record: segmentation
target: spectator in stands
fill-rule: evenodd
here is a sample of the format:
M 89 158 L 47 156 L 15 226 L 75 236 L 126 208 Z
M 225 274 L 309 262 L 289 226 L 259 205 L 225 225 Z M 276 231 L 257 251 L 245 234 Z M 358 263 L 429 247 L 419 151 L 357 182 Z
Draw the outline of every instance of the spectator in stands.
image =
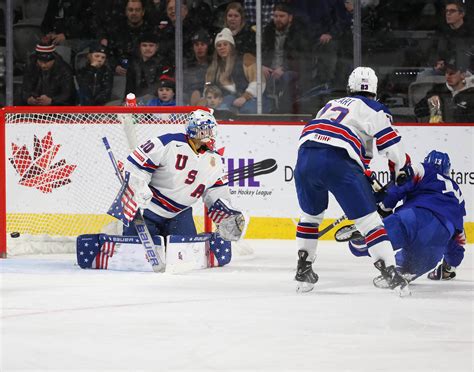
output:
M 22 97 L 25 104 L 35 106 L 66 105 L 70 105 L 74 104 L 75 96 L 73 73 L 72 69 L 60 56 L 55 53 L 55 46 L 52 44 L 41 43 L 36 46 L 35 51 L 30 58 L 29 63 L 24 73 L 22 91 Z
M 160 21 L 162 21 L 166 16 L 166 0 L 152 0 L 150 5 L 151 5 L 150 9 L 146 11 L 147 18 L 151 24 L 158 27 L 159 29 Z
M 61 44 L 70 47 L 76 52 L 84 49 L 87 45 L 95 36 L 90 26 L 89 20 L 92 16 L 92 7 L 91 0 L 77 0 L 73 1 L 49 0 L 47 8 L 41 25 L 41 29 L 51 42 L 56 45 Z
M 209 10 L 207 15 L 202 9 L 200 9 L 191 14 L 184 0 L 178 0 L 181 4 L 181 14 L 183 33 L 183 50 L 184 57 L 188 59 L 192 57 L 192 44 L 191 37 L 201 28 L 207 28 L 206 19 L 211 13 L 210 9 L 207 4 L 203 4 Z M 162 20 L 159 27 L 160 47 L 162 53 L 170 58 L 174 59 L 175 41 L 176 6 L 176 0 L 168 0 L 166 10 L 167 15 L 166 19 Z M 198 18 L 202 15 L 202 19 Z
M 111 100 L 111 96 L 113 84 L 113 72 L 107 62 L 107 48 L 99 43 L 95 43 L 90 48 L 87 57 L 87 65 L 78 71 L 76 78 L 79 88 L 79 104 L 85 106 L 98 106 L 103 105 Z
M 227 105 L 223 103 L 223 94 L 221 90 L 218 86 L 214 85 L 210 84 L 212 85 L 207 85 L 204 91 L 204 96 L 206 100 L 206 106 L 215 110 L 228 110 L 230 109 Z
M 273 9 L 274 5 L 280 0 L 261 0 L 261 12 L 262 28 L 272 21 Z M 256 0 L 244 0 L 244 6 L 246 19 L 250 25 L 256 25 Z
M 285 3 L 280 3 L 275 5 L 273 13 L 273 21 L 264 28 L 262 38 L 262 47 L 263 73 L 267 82 L 267 93 L 279 97 L 277 111 L 284 113 L 295 112 L 297 108 L 293 108 L 293 103 L 297 99 L 298 81 L 301 76 L 304 80 L 309 77 L 304 74 L 311 67 L 306 64 L 310 57 L 311 49 L 311 45 L 309 41 L 305 36 L 309 33 L 304 24 L 294 17 L 291 8 Z
M 256 54 L 255 32 L 251 30 L 250 26 L 246 22 L 243 5 L 238 2 L 230 2 L 227 7 L 224 14 L 224 27 L 230 29 L 234 39 L 236 51 L 241 54 L 248 53 Z
M 224 95 L 224 103 L 233 108 L 238 109 L 240 113 L 256 113 L 257 109 L 257 102 L 256 98 L 257 90 L 257 83 L 256 79 L 257 69 L 255 56 L 249 53 L 242 55 L 238 55 L 235 49 L 235 45 L 232 33 L 228 28 L 224 28 L 215 38 L 215 51 L 213 55 L 212 61 L 206 73 L 206 84 L 209 83 L 216 85 L 221 89 Z M 265 80 L 263 83 L 263 92 L 265 85 Z
M 137 55 L 139 47 L 139 39 L 145 34 L 153 33 L 153 29 L 145 19 L 145 9 L 143 0 L 128 0 L 125 10 L 126 17 L 116 23 L 109 40 L 109 46 L 111 53 L 111 64 L 116 74 L 122 76 L 126 75 L 128 66 L 131 58 Z
M 128 1 L 129 0 L 92 0 L 92 17 L 90 20 L 93 31 L 95 35 L 95 38 L 99 40 L 100 44 L 108 46 L 111 35 L 118 23 L 122 24 L 126 19 L 125 11 Z
M 433 66 L 423 71 L 418 74 L 416 79 L 417 81 L 424 80 L 428 79 L 433 76 L 444 76 L 445 72 L 445 60 L 442 58 L 436 58 L 436 60 L 433 65 Z
M 316 84 L 329 83 L 331 87 L 336 77 L 337 55 L 337 43 L 342 31 L 345 26 L 343 22 L 345 18 L 344 15 L 346 11 L 343 0 L 318 0 L 316 4 L 313 0 L 292 0 L 296 16 L 300 16 L 310 28 L 313 46 L 313 54 L 316 60 L 313 73 Z
M 464 4 L 460 1 L 456 0 L 447 0 L 445 7 L 445 23 L 439 28 L 435 42 L 434 52 L 436 56 L 440 56 L 446 58 L 450 58 L 454 57 L 461 62 L 467 67 L 469 67 L 469 58 L 474 52 L 474 34 L 473 25 L 468 24 L 466 21 L 466 12 Z
M 145 95 L 155 93 L 159 83 L 161 75 L 165 74 L 165 70 L 169 70 L 169 64 L 165 62 L 163 57 L 158 52 L 158 39 L 156 35 L 152 33 L 145 33 L 140 36 L 139 43 L 139 49 L 138 56 L 135 56 L 130 59 L 126 77 L 126 94 L 134 93 L 138 100 Z
M 184 69 L 184 92 L 187 97 L 185 100 L 190 102 L 191 105 L 197 105 L 202 96 L 202 92 L 205 82 L 206 71 L 209 66 L 211 58 L 211 39 L 207 31 L 202 29 L 192 36 L 193 50 L 193 56 L 187 63 Z
M 415 107 L 415 115 L 422 120 L 427 117 L 438 115 L 442 116 L 442 122 L 474 122 L 474 76 L 467 76 L 465 67 L 460 66 L 456 60 L 452 59 L 446 62 L 446 70 L 445 74 L 446 80 L 446 84 L 436 84 Z
M 175 79 L 165 75 L 160 78 L 159 84 L 157 90 L 157 97 L 150 100 L 147 104 L 147 106 L 176 106 L 175 95 Z

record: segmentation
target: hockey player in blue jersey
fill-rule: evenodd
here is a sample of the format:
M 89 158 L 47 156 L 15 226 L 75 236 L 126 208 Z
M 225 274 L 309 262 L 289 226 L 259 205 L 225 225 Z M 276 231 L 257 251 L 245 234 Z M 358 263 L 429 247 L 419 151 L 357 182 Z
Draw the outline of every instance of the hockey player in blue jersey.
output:
M 386 107 L 375 100 L 377 88 L 377 76 L 370 67 L 358 67 L 350 75 L 348 81 L 348 90 L 349 96 L 329 101 L 304 128 L 300 137 L 298 155 L 295 170 L 295 182 L 301 213 L 296 235 L 298 250 L 298 257 L 296 279 L 298 292 L 306 292 L 313 289 L 319 276 L 311 269 L 316 257 L 319 228 L 328 205 L 328 192 L 332 193 L 348 217 L 355 221 L 356 226 L 363 234 L 375 266 L 381 273 L 387 285 L 401 295 L 409 295 L 408 283 L 396 269 L 394 253 L 381 218 L 378 213 L 371 185 L 364 172 L 372 156 L 374 141 L 379 153 L 388 158 L 393 164 L 396 178 L 399 183 L 410 177 L 412 173 L 408 157 L 403 149 L 400 135 L 392 127 L 392 116 Z
M 396 262 L 399 269 L 410 282 L 435 267 L 428 277 L 435 280 L 444 279 L 451 279 L 455 277 L 455 268 L 463 261 L 465 237 L 463 225 L 463 220 L 466 213 L 464 200 L 459 187 L 449 176 L 451 164 L 448 154 L 432 150 L 425 158 L 423 163 L 413 166 L 414 176 L 412 180 L 401 186 L 395 186 L 390 187 L 379 206 L 379 210 L 382 215 L 386 215 L 384 222 L 388 236 L 395 250 L 399 250 L 396 254 Z M 367 248 L 363 239 L 355 239 L 349 242 L 349 247 L 356 256 L 368 256 Z M 398 202 L 403 200 L 403 204 L 391 214 Z M 383 280 L 379 286 L 384 287 Z M 441 259 L 441 264 L 436 268 Z

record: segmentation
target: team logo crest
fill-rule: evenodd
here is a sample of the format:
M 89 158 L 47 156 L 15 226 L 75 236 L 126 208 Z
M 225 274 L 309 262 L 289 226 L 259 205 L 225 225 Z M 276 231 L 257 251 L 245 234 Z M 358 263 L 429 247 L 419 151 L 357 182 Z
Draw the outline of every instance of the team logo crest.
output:
M 70 176 L 78 165 L 73 165 L 67 164 L 65 159 L 54 162 L 55 157 L 62 145 L 54 144 L 51 132 L 49 132 L 40 140 L 35 134 L 34 138 L 33 149 L 33 154 L 31 154 L 26 145 L 20 146 L 12 142 L 12 155 L 9 159 L 15 170 L 20 177 L 19 184 L 28 187 L 32 187 L 37 189 L 44 193 L 51 193 L 53 189 L 58 188 L 67 184 L 71 183 Z

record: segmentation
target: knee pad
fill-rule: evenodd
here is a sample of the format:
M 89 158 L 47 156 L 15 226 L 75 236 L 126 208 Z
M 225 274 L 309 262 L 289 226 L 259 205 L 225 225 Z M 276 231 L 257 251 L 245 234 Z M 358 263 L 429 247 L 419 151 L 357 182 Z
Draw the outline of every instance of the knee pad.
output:
M 362 217 L 355 220 L 355 224 L 359 232 L 364 236 L 365 236 L 371 231 L 375 229 L 380 226 L 384 226 L 382 220 L 380 216 L 377 212 L 374 212 Z

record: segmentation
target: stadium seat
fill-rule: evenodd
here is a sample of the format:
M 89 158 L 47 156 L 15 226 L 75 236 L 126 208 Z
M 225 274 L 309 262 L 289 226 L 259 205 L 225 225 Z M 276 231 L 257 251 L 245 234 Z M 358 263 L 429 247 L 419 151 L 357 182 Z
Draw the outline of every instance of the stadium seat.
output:
M 43 20 L 48 5 L 48 1 L 42 0 L 22 0 L 22 8 L 23 16 L 24 20 L 37 19 Z
M 35 49 L 36 44 L 39 42 L 42 34 L 39 24 L 24 22 L 13 24 L 13 35 L 14 53 L 15 63 L 22 65 L 25 65 L 27 61 L 29 56 Z
M 89 52 L 89 51 L 88 47 L 86 50 L 81 51 L 76 54 L 75 59 L 74 67 L 76 72 L 80 70 L 82 68 L 86 66 L 87 62 L 87 56 Z
M 115 75 L 114 78 L 113 82 L 112 95 L 111 99 L 114 100 L 123 100 L 125 96 L 126 81 L 126 77 L 124 76 Z
M 72 50 L 70 47 L 61 45 L 56 45 L 56 53 L 62 57 L 64 61 L 70 65 L 71 67 L 71 62 L 72 62 L 71 58 L 72 54 Z

